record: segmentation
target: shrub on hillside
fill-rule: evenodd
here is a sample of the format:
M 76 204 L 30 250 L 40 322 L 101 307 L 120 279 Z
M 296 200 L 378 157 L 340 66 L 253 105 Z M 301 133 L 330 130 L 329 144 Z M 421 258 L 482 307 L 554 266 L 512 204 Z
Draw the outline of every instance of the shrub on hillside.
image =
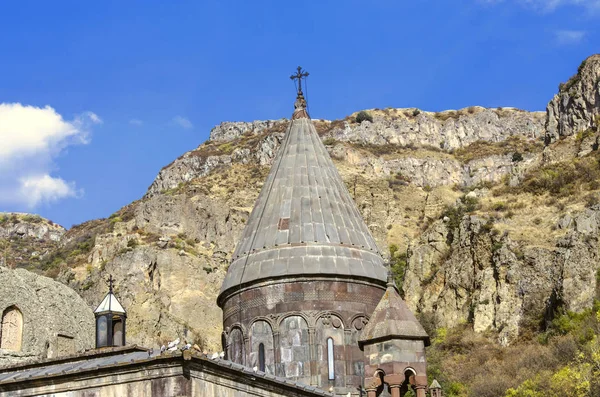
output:
M 591 157 L 577 159 L 570 163 L 556 163 L 541 167 L 528 173 L 525 177 L 522 184 L 522 189 L 527 192 L 535 194 L 543 194 L 547 192 L 562 197 L 568 196 L 573 194 L 582 188 L 586 188 L 588 184 L 592 184 L 600 178 L 600 165 L 597 160 Z
M 407 262 L 407 255 L 403 252 L 399 252 L 399 247 L 393 244 L 389 246 L 390 254 L 390 267 L 397 287 L 402 297 L 404 295 L 403 288 L 403 284 Z
M 514 152 L 512 156 L 512 162 L 519 162 L 523 160 L 523 157 L 521 153 L 519 152 Z
M 361 123 L 364 121 L 366 121 L 373 122 L 373 118 L 368 112 L 364 111 L 360 111 L 357 115 L 356 118 L 356 122 L 360 124 Z

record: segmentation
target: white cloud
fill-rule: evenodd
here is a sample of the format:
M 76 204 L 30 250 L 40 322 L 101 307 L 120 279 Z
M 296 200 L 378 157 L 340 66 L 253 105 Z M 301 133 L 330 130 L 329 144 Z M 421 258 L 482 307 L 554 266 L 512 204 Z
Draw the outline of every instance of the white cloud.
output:
M 175 116 L 172 120 L 174 123 L 180 126 L 185 129 L 190 129 L 194 126 L 193 125 L 190 120 L 184 117 L 177 115 L 179 116 Z
M 54 178 L 47 174 L 42 175 L 34 175 L 20 179 L 19 196 L 24 199 L 28 208 L 32 208 L 43 202 L 51 202 L 56 201 L 62 198 L 75 197 L 81 193 L 77 191 L 73 182 L 69 183 L 60 178 Z
M 103 122 L 95 113 L 89 112 L 82 113 L 70 121 L 66 120 L 50 106 L 42 108 L 14 103 L 0 103 L 0 204 L 9 204 L 18 208 L 31 209 L 42 203 L 53 202 L 65 197 L 74 197 L 79 194 L 74 183 L 50 175 L 55 168 L 54 159 L 68 146 L 76 144 L 87 144 L 89 140 L 89 133 L 92 125 Z
M 576 44 L 582 41 L 586 35 L 586 31 L 574 30 L 560 30 L 555 32 L 555 35 L 557 44 L 562 45 Z
M 129 124 L 136 126 L 141 126 L 143 123 L 143 121 L 138 119 L 131 119 L 130 121 L 129 119 Z

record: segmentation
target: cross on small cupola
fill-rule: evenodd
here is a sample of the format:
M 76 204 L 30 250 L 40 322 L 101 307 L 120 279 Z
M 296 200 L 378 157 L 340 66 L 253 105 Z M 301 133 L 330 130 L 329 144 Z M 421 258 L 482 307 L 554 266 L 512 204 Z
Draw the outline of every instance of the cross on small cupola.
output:
M 96 319 L 96 348 L 119 346 L 124 346 L 126 341 L 125 334 L 125 324 L 127 315 L 124 309 L 114 294 L 114 280 L 111 274 L 107 280 L 109 291 L 94 312 Z

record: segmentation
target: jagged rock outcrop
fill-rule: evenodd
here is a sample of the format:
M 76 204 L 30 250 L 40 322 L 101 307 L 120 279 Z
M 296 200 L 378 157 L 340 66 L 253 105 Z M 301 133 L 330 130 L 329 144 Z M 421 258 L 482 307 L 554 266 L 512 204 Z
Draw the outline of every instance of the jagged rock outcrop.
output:
M 86 280 L 88 288 L 80 292 L 86 301 L 98 304 L 106 291 L 105 277 L 110 273 L 115 280 L 115 293 L 127 311 L 128 343 L 139 344 L 145 346 L 156 346 L 179 337 L 193 343 L 214 349 L 219 346 L 218 336 L 221 330 L 221 313 L 214 300 L 224 276 L 222 268 L 215 267 L 207 256 L 191 254 L 177 248 L 167 248 L 163 249 L 153 246 L 141 246 L 123 250 L 100 268 L 96 268 Z
M 479 141 L 498 143 L 517 136 L 532 140 L 543 137 L 543 112 L 528 112 L 510 108 L 495 109 L 473 108 L 437 113 L 408 109 L 373 110 L 374 120 L 360 123 L 352 122 L 353 118 L 338 122 L 319 120 L 315 122 L 324 139 L 332 139 L 336 141 L 362 145 L 393 145 L 397 147 L 422 148 L 428 149 L 430 153 L 407 153 L 389 162 L 379 156 L 375 158 L 358 155 L 356 165 L 370 166 L 385 173 L 396 172 L 410 174 L 417 186 L 435 186 L 452 184 L 469 185 L 489 181 L 498 181 L 507 173 L 511 172 L 514 165 L 509 156 L 494 156 L 464 164 L 446 154 L 455 149 L 462 148 Z M 282 132 L 287 126 L 287 120 L 265 121 L 222 123 L 211 130 L 210 141 L 185 154 L 161 170 L 145 196 L 152 196 L 208 174 L 219 167 L 227 166 L 233 163 L 269 165 L 274 157 L 282 137 Z M 334 157 L 346 157 L 352 163 L 352 148 L 347 145 L 329 145 L 330 154 Z M 248 135 L 259 137 L 252 147 L 232 147 L 233 141 Z M 223 150 L 231 150 L 230 154 L 220 154 Z
M 62 226 L 58 225 L 36 215 L 20 213 L 0 213 L 0 238 L 7 239 L 7 238 L 18 237 L 22 238 L 29 237 L 44 241 L 59 241 L 66 230 Z
M 261 134 L 266 131 L 272 130 L 274 127 L 283 126 L 287 126 L 288 120 L 284 118 L 279 120 L 254 121 L 252 122 L 223 122 L 211 130 L 209 138 L 210 141 L 219 142 L 225 142 L 237 139 L 246 134 Z
M 562 137 L 578 134 L 593 127 L 598 127 L 596 117 L 600 112 L 600 54 L 595 54 L 583 61 L 578 70 L 577 74 L 572 77 L 565 83 L 560 85 L 559 91 L 550 102 L 547 107 L 546 136 L 547 142 L 553 142 Z
M 473 107 L 454 111 L 446 111 L 437 113 L 423 111 L 416 109 L 392 109 L 372 111 L 374 122 L 351 123 L 346 120 L 341 127 L 334 126 L 326 135 L 342 141 L 382 145 L 390 144 L 402 146 L 414 146 L 439 148 L 447 151 L 467 146 L 477 141 L 500 142 L 516 135 L 531 139 L 536 139 L 543 136 L 544 128 L 544 117 L 542 112 L 529 112 L 511 108 L 491 109 L 479 107 Z
M 14 314 L 13 323 L 11 331 L 1 335 L 2 345 L 6 346 L 7 339 L 12 338 L 9 345 L 18 346 L 18 334 L 22 335 L 19 349 L 0 349 L 0 366 L 32 359 L 54 357 L 71 354 L 94 347 L 94 316 L 92 310 L 74 290 L 49 278 L 21 269 L 10 269 L 0 266 L 0 316 L 5 315 L 10 311 L 15 310 L 21 314 Z
M 403 286 L 409 306 L 417 312 L 433 315 L 438 326 L 451 327 L 461 322 L 472 322 L 475 332 L 490 330 L 498 332 L 499 342 L 506 345 L 517 338 L 521 326 L 539 326 L 544 314 L 552 313 L 560 304 L 567 310 L 578 312 L 591 307 L 598 287 L 595 276 L 600 268 L 598 260 L 598 220 L 600 216 L 600 207 L 596 206 L 577 215 L 577 221 L 568 225 L 568 233 L 557 241 L 554 249 L 538 247 L 521 247 L 506 236 L 497 236 L 490 222 L 475 216 L 465 216 L 454 230 L 447 223 L 440 219 L 427 231 L 411 249 L 412 253 L 407 266 L 405 282 Z
M 51 251 L 57 247 L 61 238 L 66 231 L 63 227 L 37 215 L 18 213 L 4 213 L 0 212 L 0 249 L 4 252 L 0 257 L 0 266 L 17 267 L 25 267 L 31 264 L 37 264 Z
M 270 164 L 275 155 L 283 136 L 282 132 L 273 132 L 262 137 L 252 149 L 246 147 L 242 148 L 236 148 L 229 154 L 218 154 L 218 146 L 215 155 L 210 151 L 205 151 L 203 145 L 193 151 L 188 152 L 160 171 L 146 193 L 145 197 L 150 197 L 170 189 L 175 189 L 181 184 L 191 181 L 196 178 L 203 177 L 220 167 L 229 166 L 233 163 L 266 165 Z M 225 130 L 232 133 L 224 136 L 234 135 L 232 131 L 246 131 L 241 125 L 246 125 L 246 129 L 256 125 L 263 126 L 272 126 L 271 122 L 239 123 L 233 123 L 237 127 L 231 131 Z M 274 125 L 280 129 L 286 128 L 282 122 L 277 121 Z M 216 142 L 222 141 L 224 137 L 218 134 Z M 260 134 L 263 130 L 252 130 L 254 134 Z

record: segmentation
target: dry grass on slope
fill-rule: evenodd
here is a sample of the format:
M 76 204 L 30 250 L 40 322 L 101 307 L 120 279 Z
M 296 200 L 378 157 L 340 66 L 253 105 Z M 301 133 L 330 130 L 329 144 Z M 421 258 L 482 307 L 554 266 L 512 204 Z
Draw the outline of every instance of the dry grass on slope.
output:
M 508 139 L 500 142 L 477 141 L 465 147 L 455 150 L 453 154 L 457 159 L 463 163 L 467 163 L 475 159 L 498 155 L 513 155 L 513 161 L 517 162 L 522 160 L 524 154 L 535 153 L 540 153 L 543 149 L 543 143 L 538 140 L 530 140 L 520 136 L 513 136 Z

